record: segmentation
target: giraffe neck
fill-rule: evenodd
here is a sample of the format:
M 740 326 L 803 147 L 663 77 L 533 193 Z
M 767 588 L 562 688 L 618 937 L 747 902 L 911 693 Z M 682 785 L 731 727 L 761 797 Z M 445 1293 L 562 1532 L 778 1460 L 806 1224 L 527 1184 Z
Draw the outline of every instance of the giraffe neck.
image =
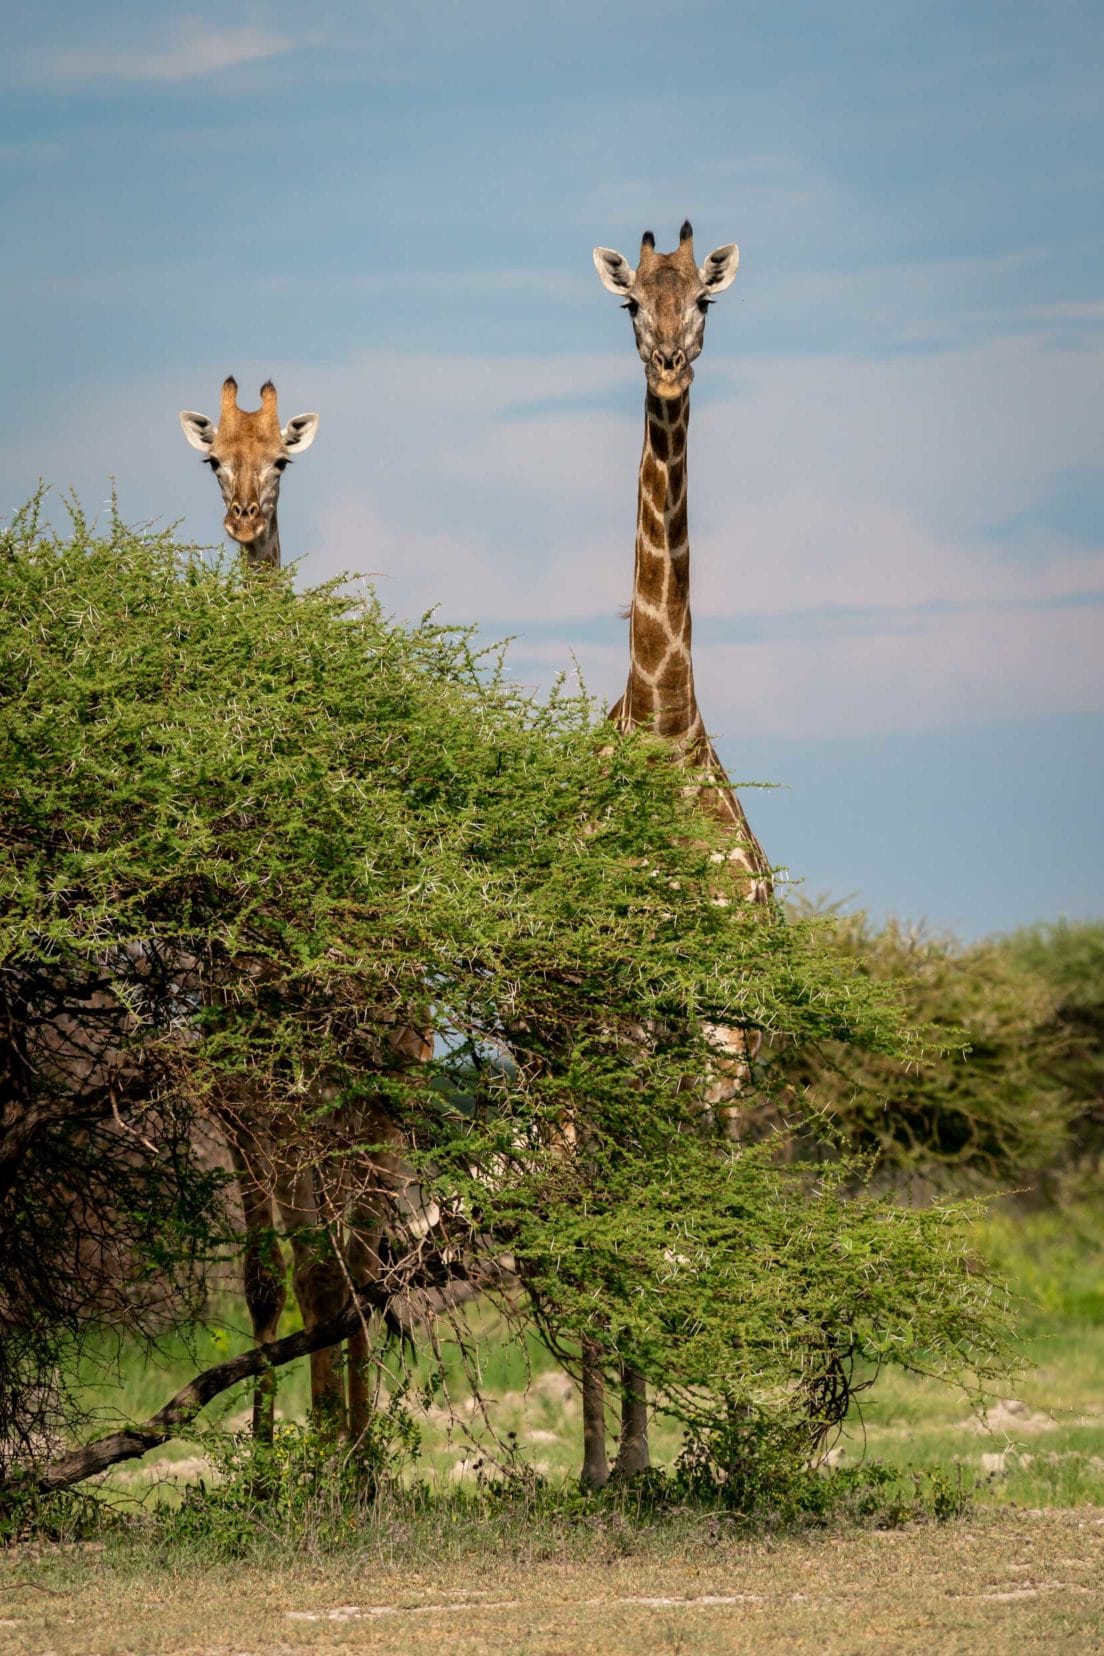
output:
M 743 876 L 743 895 L 762 905 L 771 900 L 770 866 L 748 822 L 747 817 L 706 732 L 695 696 L 691 648 L 690 573 L 687 513 L 687 450 L 689 392 L 674 400 L 662 400 L 647 391 L 644 442 L 639 475 L 634 585 L 630 619 L 630 672 L 624 697 L 611 711 L 611 719 L 623 732 L 643 724 L 678 747 L 688 763 L 702 768 L 713 780 L 700 791 L 701 806 L 732 829 L 736 843 L 727 858 Z
M 246 566 L 251 569 L 270 568 L 279 569 L 281 565 L 281 550 L 278 523 L 274 509 L 266 526 L 254 540 L 241 550 Z
M 694 688 L 691 648 L 690 575 L 687 511 L 687 448 L 689 393 L 668 401 L 646 392 L 644 443 L 639 473 L 634 585 L 630 619 L 630 668 L 628 684 L 616 717 L 622 729 L 641 725 L 693 752 L 703 734 Z

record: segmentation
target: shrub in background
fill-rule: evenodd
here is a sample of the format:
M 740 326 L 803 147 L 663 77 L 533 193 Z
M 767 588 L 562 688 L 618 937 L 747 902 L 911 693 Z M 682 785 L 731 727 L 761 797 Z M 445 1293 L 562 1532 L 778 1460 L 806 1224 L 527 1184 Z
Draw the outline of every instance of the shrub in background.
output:
M 1049 1082 L 1064 1089 L 1075 1112 L 1071 1138 L 1071 1154 L 1084 1163 L 1083 1171 L 1089 1180 L 1096 1180 L 1104 1153 L 1104 922 L 1062 923 L 1043 925 L 1013 934 L 1005 943 L 1013 959 L 1044 982 L 1054 999 L 1057 1041 L 1040 1055 Z
M 837 1042 L 791 1045 L 777 1053 L 777 1071 L 794 1089 L 794 1109 L 819 1112 L 817 1125 L 848 1152 L 870 1158 L 887 1178 L 914 1173 L 938 1184 L 1031 1184 L 1068 1156 L 1075 1123 L 1082 1110 L 1062 1063 L 1068 1045 L 1060 1023 L 1059 991 L 1028 946 L 1014 947 L 1000 938 L 966 944 L 891 920 L 879 929 L 861 912 L 840 917 L 836 938 L 860 974 L 879 984 L 896 985 L 907 1021 L 927 1034 L 927 1050 L 900 1055 L 857 1050 Z

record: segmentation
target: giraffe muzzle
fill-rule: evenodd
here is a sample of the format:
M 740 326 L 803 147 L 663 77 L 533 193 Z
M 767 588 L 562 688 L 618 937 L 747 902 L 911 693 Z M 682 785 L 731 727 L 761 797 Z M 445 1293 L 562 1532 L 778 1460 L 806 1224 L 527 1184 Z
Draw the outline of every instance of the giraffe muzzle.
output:
M 670 350 L 656 347 L 646 365 L 646 379 L 651 390 L 660 398 L 671 399 L 681 396 L 689 387 L 693 378 L 693 370 L 684 351 L 678 347 Z
M 248 544 L 257 538 L 264 526 L 259 504 L 255 502 L 245 505 L 235 501 L 231 505 L 224 519 L 224 527 L 227 534 L 239 544 Z

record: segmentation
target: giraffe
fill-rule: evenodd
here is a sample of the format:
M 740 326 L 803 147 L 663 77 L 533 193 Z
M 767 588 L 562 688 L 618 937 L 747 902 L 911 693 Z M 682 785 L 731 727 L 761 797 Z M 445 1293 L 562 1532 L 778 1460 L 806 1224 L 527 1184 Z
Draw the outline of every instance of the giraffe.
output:
M 200 452 L 215 474 L 226 506 L 223 528 L 229 537 L 242 546 L 247 564 L 253 568 L 281 566 L 281 552 L 276 510 L 282 473 L 291 461 L 310 447 L 317 432 L 318 416 L 315 412 L 297 416 L 281 429 L 278 418 L 276 389 L 270 379 L 260 388 L 261 408 L 252 412 L 240 409 L 237 403 L 238 382 L 232 376 L 223 381 L 218 427 L 205 415 L 185 410 L 178 415 L 188 443 Z
M 322 1261 L 300 1241 L 303 1228 L 319 1217 L 311 1172 L 291 1170 L 262 1112 L 240 1097 L 219 1111 L 235 1171 L 244 1215 L 243 1288 L 256 1344 L 275 1339 L 286 1296 L 284 1261 L 275 1233 L 278 1214 L 292 1238 L 295 1290 L 307 1327 L 322 1319 L 343 1286 L 331 1260 Z M 178 415 L 186 438 L 215 473 L 225 505 L 224 530 L 241 548 L 249 569 L 280 568 L 281 552 L 276 510 L 281 479 L 293 452 L 305 452 L 316 437 L 318 414 L 300 415 L 281 431 L 275 385 L 268 379 L 260 389 L 261 408 L 249 412 L 238 407 L 236 379 L 229 375 L 222 384 L 218 426 L 200 412 L 183 411 Z M 311 1356 L 312 1405 L 317 1413 L 344 1424 L 344 1389 L 333 1352 L 325 1351 Z M 272 1376 L 261 1375 L 253 1396 L 253 1431 L 257 1437 L 272 1437 L 274 1396 Z
M 654 234 L 645 232 L 635 270 L 619 252 L 598 246 L 592 255 L 601 281 L 628 309 L 646 380 L 644 441 L 639 471 L 633 594 L 629 616 L 629 673 L 625 691 L 609 712 L 609 719 L 622 734 L 644 726 L 673 745 L 684 763 L 702 774 L 699 805 L 732 833 L 727 858 L 744 899 L 767 908 L 773 897 L 770 867 L 707 733 L 695 694 L 691 644 L 690 576 L 687 507 L 687 442 L 692 365 L 702 351 L 707 308 L 734 280 L 740 255 L 735 243 L 718 247 L 699 268 L 694 257 L 691 224 L 685 221 L 674 253 L 656 253 Z M 706 1092 L 706 1106 L 731 1122 L 733 1104 L 760 1044 L 758 1034 L 712 1025 L 705 1031 L 716 1056 Z M 595 1346 L 583 1351 L 584 1485 L 598 1488 L 608 1480 L 602 1369 Z M 626 1369 L 622 1373 L 621 1435 L 614 1472 L 628 1476 L 649 1466 L 645 1385 L 642 1377 Z
M 244 1213 L 243 1288 L 255 1340 L 259 1344 L 275 1338 L 286 1296 L 284 1262 L 274 1223 L 279 1217 L 292 1242 L 294 1291 L 308 1329 L 334 1316 L 344 1305 L 350 1288 L 378 1274 L 387 1189 L 395 1170 L 388 1155 L 373 1157 L 359 1189 L 351 1169 L 358 1142 L 393 1140 L 394 1131 L 381 1112 L 364 1105 L 354 1112 L 339 1109 L 328 1118 L 338 1153 L 327 1158 L 337 1172 L 324 1178 L 320 1169 L 295 1158 L 293 1123 L 286 1134 L 273 1129 L 271 1113 L 259 1107 L 262 1101 L 239 1097 L 225 1103 L 219 1113 L 232 1158 Z M 280 568 L 281 550 L 276 510 L 282 474 L 291 460 L 309 448 L 317 432 L 318 414 L 302 414 L 280 427 L 276 388 L 270 380 L 260 387 L 261 408 L 246 412 L 237 405 L 237 381 L 232 376 L 223 381 L 218 427 L 204 415 L 184 410 L 179 416 L 186 438 L 215 472 L 225 505 L 224 530 L 240 547 L 251 570 Z M 348 1399 L 340 1354 L 329 1348 L 310 1355 L 312 1408 L 316 1417 L 358 1439 L 367 1424 L 370 1406 L 367 1378 L 367 1330 L 361 1327 L 348 1341 Z M 261 1375 L 253 1394 L 254 1435 L 271 1439 L 274 1407 L 273 1376 Z M 400 1062 L 427 1060 L 425 1038 L 402 1027 L 388 1032 L 388 1046 Z

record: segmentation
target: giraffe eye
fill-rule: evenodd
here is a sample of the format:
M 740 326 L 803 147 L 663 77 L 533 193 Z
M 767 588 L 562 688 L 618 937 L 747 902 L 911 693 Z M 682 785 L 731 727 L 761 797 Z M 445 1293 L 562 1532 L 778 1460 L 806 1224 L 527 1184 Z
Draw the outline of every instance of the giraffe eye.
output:
M 703 294 L 697 301 L 697 305 L 699 310 L 703 316 L 707 313 L 708 308 L 715 302 Z
M 635 318 L 639 309 L 639 305 L 637 301 L 633 299 L 628 299 L 621 307 L 629 312 L 630 318 Z
M 288 459 L 285 457 L 280 457 L 274 461 L 275 469 L 279 472 L 283 472 L 289 463 Z
M 220 470 L 220 463 L 218 459 L 212 456 L 210 456 L 205 459 L 204 463 L 208 465 L 215 474 Z

